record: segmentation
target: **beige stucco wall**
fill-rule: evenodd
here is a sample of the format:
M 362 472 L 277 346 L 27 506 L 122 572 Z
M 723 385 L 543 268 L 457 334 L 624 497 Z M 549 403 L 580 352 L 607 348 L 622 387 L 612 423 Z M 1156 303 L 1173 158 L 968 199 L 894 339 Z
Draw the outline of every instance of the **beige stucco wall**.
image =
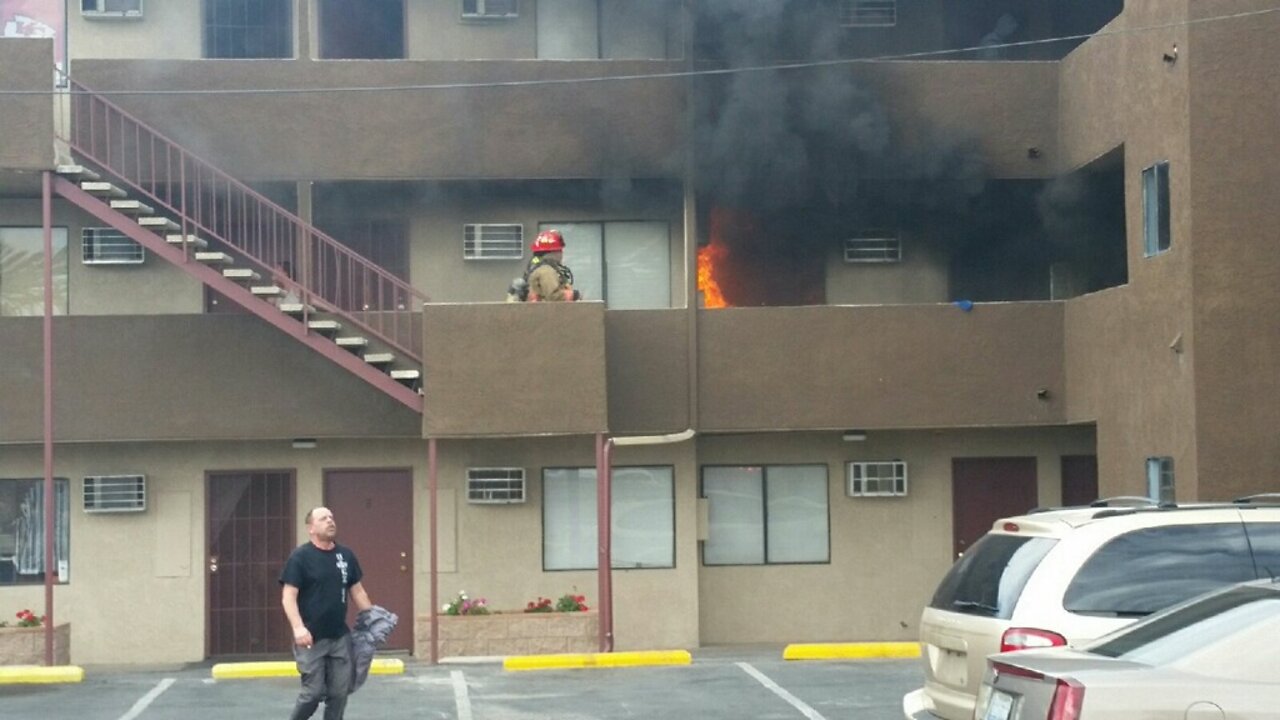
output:
M 645 184 L 655 191 L 634 190 L 625 182 L 615 191 L 607 180 L 583 190 L 563 191 L 552 183 L 521 183 L 516 189 L 495 186 L 488 193 L 446 184 L 379 185 L 361 189 L 354 185 L 346 200 L 335 199 L 331 207 L 319 202 L 313 211 L 318 223 L 329 217 L 345 217 L 348 211 L 361 217 L 406 219 L 409 224 L 409 280 L 436 302 L 487 302 L 503 300 L 511 280 L 522 275 L 529 258 L 528 246 L 542 223 L 632 221 L 660 221 L 668 223 L 668 248 L 671 307 L 683 302 L 683 262 L 684 232 L 677 188 Z M 524 256 L 517 260 L 465 260 L 463 254 L 464 225 L 472 223 L 522 223 L 525 240 Z
M 1190 144 L 1194 156 L 1190 195 L 1194 213 L 1194 235 L 1188 248 L 1196 299 L 1193 323 L 1196 368 L 1195 415 L 1201 498 L 1226 499 L 1250 493 L 1275 491 L 1280 470 L 1280 449 L 1275 430 L 1280 424 L 1280 329 L 1276 309 L 1280 304 L 1280 220 L 1275 199 L 1280 193 L 1280 134 L 1277 130 L 1277 110 L 1280 106 L 1280 80 L 1273 71 L 1280 59 L 1280 19 L 1273 13 L 1201 24 L 1191 29 L 1186 50 L 1191 89 Z M 1269 2 L 1198 0 L 1190 5 L 1197 19 L 1274 8 Z
M 323 473 L 326 468 L 412 467 L 415 498 L 415 608 L 391 608 L 406 617 L 429 612 L 429 553 L 426 443 L 421 441 L 321 440 L 315 450 L 292 450 L 288 442 L 92 444 L 58 446 L 55 456 L 56 476 L 71 478 L 71 583 L 56 588 L 56 617 L 72 623 L 72 663 L 174 663 L 198 661 L 205 655 L 205 472 L 210 470 L 295 469 L 299 543 L 306 539 L 301 520 L 304 509 L 323 503 Z M 538 595 L 556 597 L 567 592 L 583 593 L 594 606 L 598 597 L 595 572 L 546 572 L 542 571 L 541 467 L 594 467 L 594 438 L 587 437 L 481 443 L 441 441 L 439 458 L 442 520 L 440 594 L 442 601 L 463 589 L 500 609 L 516 610 Z M 692 445 L 618 450 L 616 465 L 672 465 L 675 469 L 676 568 L 617 571 L 614 575 L 617 649 L 692 647 L 697 645 L 697 572 L 694 505 L 696 489 Z M 85 474 L 146 473 L 151 507 L 139 514 L 87 515 L 78 508 Z M 525 466 L 529 479 L 527 504 L 510 506 L 468 505 L 462 489 L 467 466 Z M 0 478 L 39 477 L 43 473 L 39 446 L 7 446 L 0 457 Z M 0 587 L 0 608 L 43 606 L 42 586 Z M 147 622 L 121 622 L 120 609 L 124 607 Z M 371 597 L 378 602 L 378 587 L 369 586 Z
M 528 59 L 536 57 L 536 17 L 534 0 L 520 0 L 519 17 L 508 20 L 478 21 L 463 21 L 460 16 L 460 4 L 448 2 L 406 2 L 407 55 L 413 59 L 445 60 L 462 58 L 483 59 Z
M 84 265 L 80 233 L 86 227 L 105 227 L 104 223 L 82 211 L 69 201 L 55 200 L 54 205 L 53 226 L 68 228 L 68 261 L 67 266 L 69 314 L 80 315 L 132 314 L 136 315 L 197 313 L 203 310 L 203 287 L 198 281 L 148 251 L 141 265 Z M 42 227 L 41 204 L 39 200 L 0 200 L 0 226 Z
M 1060 491 L 1059 456 L 1091 452 L 1092 428 L 872 432 L 863 443 L 843 443 L 838 433 L 780 434 L 709 437 L 674 445 L 618 448 L 614 465 L 672 465 L 674 472 L 675 568 L 614 571 L 616 633 L 618 650 L 684 647 L 719 643 L 913 638 L 919 611 L 950 562 L 950 464 L 952 456 L 1037 455 L 1040 502 L 1055 503 Z M 323 473 L 326 468 L 412 468 L 415 512 L 414 615 L 429 613 L 429 552 L 426 442 L 418 440 L 321 440 L 313 450 L 292 450 L 287 442 L 60 444 L 55 451 L 55 475 L 71 478 L 71 582 L 55 591 L 57 618 L 72 622 L 72 663 L 181 663 L 202 660 L 205 650 L 206 471 L 268 469 L 296 471 L 297 542 L 305 541 L 300 515 L 323 500 Z M 592 436 L 532 439 L 439 442 L 441 602 L 461 590 L 487 599 L 494 608 L 516 610 L 535 597 L 577 592 L 598 603 L 595 572 L 542 570 L 542 468 L 595 466 Z M 830 490 L 831 563 L 811 566 L 701 567 L 696 533 L 699 467 L 706 464 L 828 463 Z M 149 508 L 138 514 L 87 515 L 78 508 L 85 474 L 144 473 L 148 477 Z M 844 462 L 897 458 L 909 462 L 910 496 L 896 499 L 851 499 L 844 495 Z M 463 491 L 466 467 L 523 466 L 528 479 L 526 504 L 501 506 L 466 504 Z M 0 457 L 0 478 L 41 476 L 39 445 L 9 446 Z M 39 607 L 43 603 L 41 586 L 0 587 L 0 607 Z M 778 606 L 796 601 L 822 612 L 779 612 Z M 148 622 L 120 622 L 121 606 Z
M 843 260 L 843 242 L 830 242 L 826 264 L 825 301 L 830 305 L 901 304 L 947 302 L 949 294 L 949 256 L 937 245 L 930 243 L 928 238 L 917 236 L 902 237 L 902 260 L 898 263 L 848 263 Z
M 49 95 L 5 95 L 0 103 L 0 126 L 3 130 L 3 140 L 0 144 L 0 169 L 26 172 L 51 169 L 54 162 L 54 101 Z M 54 78 L 54 54 L 52 41 L 45 39 L 5 38 L 0 46 L 0 87 L 7 90 L 30 91 L 48 91 L 52 89 Z M 6 179 L 0 175 L 0 190 Z
M 1193 321 L 1192 253 L 1200 220 L 1193 226 L 1192 161 L 1187 67 L 1195 58 L 1187 54 L 1172 66 L 1161 58 L 1175 43 L 1187 50 L 1186 29 L 1170 28 L 1147 32 L 1100 36 L 1088 40 L 1060 65 L 1062 170 L 1079 167 L 1123 143 L 1129 284 L 1066 302 L 1065 322 L 1068 420 L 1097 423 L 1100 489 L 1101 494 L 1146 494 L 1145 459 L 1151 456 L 1173 456 L 1178 499 L 1198 497 L 1195 392 L 1199 346 Z M 1151 258 L 1144 257 L 1141 170 L 1161 160 L 1170 162 L 1171 250 Z M 1174 23 L 1187 17 L 1187 0 L 1133 0 L 1109 28 L 1143 27 Z
M 144 17 L 137 18 L 86 17 L 81 13 L 77 4 L 69 3 L 67 11 L 67 36 L 69 57 L 74 60 L 88 58 L 138 58 L 193 59 L 203 57 L 203 2 L 169 2 L 152 0 L 144 3 Z
M 919 614 L 952 561 L 951 464 L 952 457 L 1036 456 L 1040 504 L 1060 504 L 1060 455 L 1091 453 L 1093 441 L 1091 428 L 1029 428 L 1016 430 L 928 431 L 912 432 L 872 431 L 865 442 L 844 443 L 839 432 L 780 435 L 704 436 L 699 440 L 699 465 L 744 464 L 827 463 L 829 484 L 830 560 L 829 564 L 702 567 L 700 579 L 701 643 L 915 640 Z M 901 498 L 849 498 L 844 489 L 845 462 L 895 460 L 908 462 L 909 496 Z

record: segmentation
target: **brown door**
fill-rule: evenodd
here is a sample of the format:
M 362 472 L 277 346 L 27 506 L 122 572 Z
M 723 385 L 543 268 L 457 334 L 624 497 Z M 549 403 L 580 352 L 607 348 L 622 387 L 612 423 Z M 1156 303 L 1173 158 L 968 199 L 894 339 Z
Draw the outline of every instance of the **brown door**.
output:
M 338 541 L 352 549 L 360 563 L 363 573 L 363 584 L 373 602 L 399 615 L 401 620 L 387 641 L 386 649 L 412 650 L 413 606 L 413 495 L 412 474 L 409 469 L 378 469 L 374 470 L 330 470 L 325 472 L 325 502 L 334 514 L 338 529 Z M 349 614 L 349 625 L 354 622 L 355 611 L 352 605 Z
M 1010 457 L 1006 458 L 953 458 L 953 551 L 957 557 L 989 530 L 994 521 L 1002 517 L 1024 514 L 1037 505 L 1037 484 L 1036 457 Z
M 1080 455 L 1076 456 L 1062 456 L 1061 463 L 1062 501 L 1063 506 L 1074 506 L 1087 505 L 1098 498 L 1098 476 L 1096 455 Z
M 290 652 L 292 640 L 287 621 L 280 606 L 279 575 L 285 561 L 295 545 L 294 476 L 292 471 L 238 471 L 234 472 L 211 472 L 206 475 L 208 533 L 206 563 L 208 598 L 207 646 L 209 656 L 258 655 Z

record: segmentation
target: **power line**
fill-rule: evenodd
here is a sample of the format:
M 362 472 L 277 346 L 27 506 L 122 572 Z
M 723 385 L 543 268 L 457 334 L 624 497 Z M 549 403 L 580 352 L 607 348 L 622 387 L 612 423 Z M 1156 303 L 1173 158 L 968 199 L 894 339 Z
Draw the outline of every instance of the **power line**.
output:
M 1121 28 L 1049 38 L 939 50 L 884 55 L 875 57 L 823 60 L 728 68 L 572 78 L 382 86 L 311 87 L 303 88 L 179 89 L 86 91 L 68 90 L 0 90 L 0 95 L 37 95 L 90 94 L 102 96 L 223 95 L 289 95 L 335 93 L 410 92 L 497 88 L 515 88 L 661 79 L 672 79 L 797 70 L 959 56 L 976 52 L 1030 47 L 1102 37 L 1115 37 L 1267 15 L 1280 12 L 1280 6 L 1264 9 L 1144 26 Z

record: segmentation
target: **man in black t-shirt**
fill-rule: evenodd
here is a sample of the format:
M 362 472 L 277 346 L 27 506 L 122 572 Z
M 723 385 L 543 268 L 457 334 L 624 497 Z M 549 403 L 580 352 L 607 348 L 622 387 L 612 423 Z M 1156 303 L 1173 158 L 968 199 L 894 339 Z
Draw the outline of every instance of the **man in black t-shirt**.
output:
M 372 604 L 361 582 L 362 571 L 353 551 L 335 542 L 337 531 L 332 511 L 323 507 L 317 507 L 308 512 L 305 519 L 309 540 L 291 553 L 281 574 L 283 608 L 293 630 L 295 659 L 303 683 L 290 720 L 305 720 L 313 715 L 321 702 L 325 703 L 324 720 L 342 720 L 352 677 L 351 642 L 346 620 L 348 598 L 360 610 L 369 609 Z

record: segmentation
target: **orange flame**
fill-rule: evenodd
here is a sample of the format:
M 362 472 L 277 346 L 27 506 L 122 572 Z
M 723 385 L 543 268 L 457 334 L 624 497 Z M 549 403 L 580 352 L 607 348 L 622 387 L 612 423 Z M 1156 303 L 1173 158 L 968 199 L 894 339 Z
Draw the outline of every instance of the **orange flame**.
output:
M 723 260 L 728 249 L 713 238 L 712 242 L 699 248 L 697 255 L 697 286 L 703 298 L 703 308 L 723 308 L 728 306 L 715 277 L 716 264 Z

